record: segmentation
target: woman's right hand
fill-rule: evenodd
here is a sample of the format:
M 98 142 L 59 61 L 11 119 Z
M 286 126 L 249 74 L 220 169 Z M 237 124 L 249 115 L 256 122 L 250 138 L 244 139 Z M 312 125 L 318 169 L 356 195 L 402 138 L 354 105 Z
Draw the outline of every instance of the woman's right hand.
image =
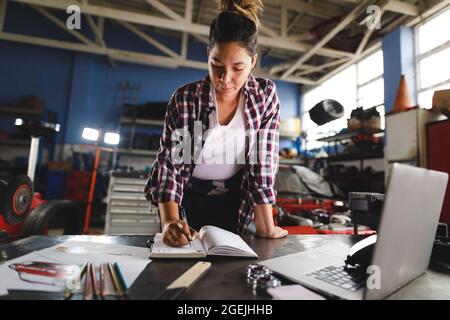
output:
M 163 237 L 163 242 L 170 246 L 177 247 L 186 245 L 193 240 L 198 236 L 198 232 L 189 226 L 185 221 L 181 220 L 171 220 L 173 221 L 168 221 L 164 224 Z

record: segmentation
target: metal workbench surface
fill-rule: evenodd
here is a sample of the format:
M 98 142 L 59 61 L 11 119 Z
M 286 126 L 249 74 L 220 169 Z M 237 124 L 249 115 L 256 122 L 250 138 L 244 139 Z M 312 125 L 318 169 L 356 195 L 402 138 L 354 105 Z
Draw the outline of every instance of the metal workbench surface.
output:
M 259 255 L 259 259 L 228 257 L 209 257 L 204 260 L 212 262 L 212 267 L 205 275 L 182 295 L 180 299 L 207 300 L 211 299 L 230 300 L 242 300 L 271 299 L 265 294 L 259 293 L 255 295 L 245 282 L 244 271 L 246 266 L 257 261 L 293 253 L 335 242 L 345 243 L 350 246 L 362 238 L 348 235 L 291 235 L 286 238 L 274 240 L 265 239 L 249 236 L 243 238 L 255 251 Z M 129 289 L 130 299 L 153 299 L 159 295 L 165 287 L 177 278 L 199 260 L 183 259 L 153 259 Z M 119 236 L 34 236 L 0 246 L 0 260 L 4 262 L 34 251 L 53 246 L 69 240 L 87 240 L 95 242 L 107 240 L 112 243 L 144 247 L 150 236 L 140 235 L 121 235 Z M 391 295 L 387 299 L 450 299 L 450 275 L 428 270 L 425 274 Z M 63 295 L 14 292 L 3 298 L 18 299 L 60 299 Z M 284 284 L 290 284 L 291 282 L 281 278 Z

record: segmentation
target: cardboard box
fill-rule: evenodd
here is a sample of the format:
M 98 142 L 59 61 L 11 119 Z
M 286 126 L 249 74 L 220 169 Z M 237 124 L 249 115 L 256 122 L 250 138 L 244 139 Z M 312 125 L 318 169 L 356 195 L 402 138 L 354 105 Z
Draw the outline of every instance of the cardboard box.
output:
M 450 89 L 448 90 L 443 90 L 435 91 L 433 97 L 432 104 L 432 108 L 438 110 L 448 117 L 450 118 Z

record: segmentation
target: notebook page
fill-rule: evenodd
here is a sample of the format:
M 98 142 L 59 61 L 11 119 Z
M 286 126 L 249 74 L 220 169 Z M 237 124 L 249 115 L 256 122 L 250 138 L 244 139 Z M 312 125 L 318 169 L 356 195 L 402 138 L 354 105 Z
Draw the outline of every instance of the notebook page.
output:
M 239 235 L 233 233 L 217 227 L 211 226 L 204 226 L 200 231 L 200 237 L 202 240 L 205 250 L 209 254 L 220 255 L 253 256 L 257 257 L 256 253 L 251 249 Z
M 205 257 L 206 253 L 201 241 L 198 237 L 191 242 L 191 245 L 188 244 L 184 246 L 178 247 L 173 247 L 166 245 L 163 241 L 163 233 L 159 233 L 154 236 L 154 241 L 151 253 L 151 257 L 168 257 L 168 258 L 172 257 L 176 258 L 181 257 Z

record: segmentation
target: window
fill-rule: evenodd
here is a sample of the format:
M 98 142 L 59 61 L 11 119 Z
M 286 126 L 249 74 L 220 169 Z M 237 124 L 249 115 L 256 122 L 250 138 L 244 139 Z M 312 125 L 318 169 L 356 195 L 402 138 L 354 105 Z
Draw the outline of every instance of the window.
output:
M 450 69 L 449 65 L 450 57 L 450 24 L 450 9 L 448 9 L 417 27 L 416 31 L 417 51 L 417 64 L 418 76 L 417 80 L 418 92 L 418 104 L 422 107 L 427 108 L 431 108 L 432 104 L 432 96 L 436 90 L 450 89 Z
M 347 127 L 347 120 L 350 116 L 351 112 L 357 107 L 362 107 L 365 109 L 375 106 L 384 120 L 384 79 L 383 55 L 381 49 L 371 55 L 349 67 L 323 83 L 319 86 L 304 94 L 303 99 L 302 127 L 303 131 L 307 132 L 308 149 L 320 148 L 324 143 L 315 141 L 319 138 L 335 134 Z M 308 111 L 318 103 L 326 99 L 334 99 L 343 105 L 344 109 L 344 116 L 341 118 L 318 127 L 310 118 Z M 384 128 L 384 121 L 382 122 L 382 128 Z

